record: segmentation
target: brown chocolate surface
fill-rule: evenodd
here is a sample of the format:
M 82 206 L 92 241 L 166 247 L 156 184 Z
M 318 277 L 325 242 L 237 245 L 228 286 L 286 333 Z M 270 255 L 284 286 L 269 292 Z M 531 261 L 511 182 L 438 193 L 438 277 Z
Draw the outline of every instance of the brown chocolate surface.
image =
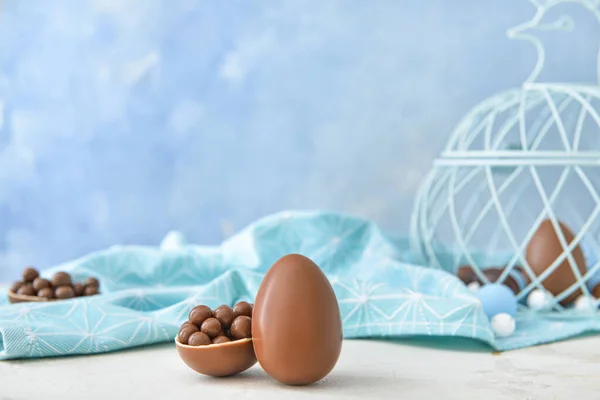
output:
M 35 268 L 31 267 L 27 267 L 23 272 L 22 277 L 24 282 L 33 282 L 38 276 L 39 278 L 39 273 Z
M 188 345 L 193 346 L 202 346 L 211 344 L 211 340 L 207 334 L 199 331 L 194 333 L 189 337 L 188 341 Z
M 65 286 L 60 286 L 55 288 L 54 293 L 54 297 L 58 299 L 67 299 L 72 298 L 75 296 L 75 292 L 71 286 Z
M 200 305 L 193 308 L 190 312 L 188 316 L 189 321 L 199 327 L 201 326 L 204 321 L 212 316 L 212 310 L 208 306 Z
M 292 385 L 303 385 L 313 383 L 325 377 L 334 367 L 340 355 L 342 343 L 342 325 L 338 303 L 331 285 L 319 267 L 309 259 L 301 255 L 293 254 L 282 257 L 268 271 L 258 291 L 254 307 L 252 322 L 252 338 L 257 358 L 260 364 L 269 375 L 280 382 Z
M 54 290 L 51 288 L 49 287 L 41 289 L 37 294 L 38 296 L 39 297 L 47 299 L 50 299 L 54 298 Z
M 475 273 L 471 267 L 465 265 L 460 267 L 457 274 L 459 278 L 463 283 L 468 284 L 475 281 L 481 284 L 484 284 Z M 485 277 L 492 283 L 497 282 L 501 275 L 504 271 L 504 268 L 487 268 L 482 271 Z M 512 276 L 508 275 L 502 283 L 510 288 L 515 294 L 519 294 L 519 288 L 518 284 Z M 515 267 L 516 271 L 520 268 Z
M 184 328 L 185 326 L 194 325 L 190 323 L 192 322 L 186 321 L 185 322 L 184 321 L 180 327 L 180 330 Z
M 222 305 L 215 309 L 213 312 L 214 317 L 219 320 L 223 329 L 229 328 L 234 319 L 234 312 L 230 307 L 226 305 Z
M 176 341 L 177 351 L 182 360 L 193 370 L 202 374 L 216 377 L 231 376 L 246 370 L 254 365 L 257 361 L 253 346 L 252 339 L 247 339 L 206 346 L 188 346 L 180 343 L 179 338 Z
M 243 315 L 232 330 L 239 335 L 243 335 L 246 339 L 238 340 L 233 339 L 229 328 L 233 320 L 234 312 L 228 305 L 223 305 L 214 310 L 205 305 L 200 305 L 193 308 L 188 315 L 188 320 L 182 324 L 176 342 L 179 355 L 188 366 L 197 372 L 212 376 L 227 376 L 236 374 L 249 368 L 257 362 L 252 342 L 249 337 L 251 333 L 251 318 Z
M 35 278 L 33 282 L 33 286 L 36 291 L 39 291 L 46 288 L 50 288 L 51 286 L 51 284 L 49 280 L 43 278 L 37 277 L 39 278 Z
M 72 285 L 72 281 L 71 277 L 68 273 L 64 272 L 58 272 L 53 276 L 52 281 L 52 286 L 56 288 L 60 286 L 68 286 Z
M 83 296 L 85 288 L 83 284 L 79 283 L 74 283 L 73 285 L 73 289 L 76 297 Z
M 457 272 L 458 277 L 463 283 L 468 284 L 478 279 L 471 266 L 467 265 L 463 265 L 461 266 L 460 266 Z
M 99 294 L 99 290 L 97 286 L 85 286 L 83 291 L 83 295 L 86 296 L 91 296 Z
M 63 272 L 58 272 L 49 280 L 41 277 L 36 269 L 32 267 L 26 267 L 22 274 L 24 281 L 19 281 L 14 283 L 9 290 L 8 295 L 8 299 L 10 303 L 39 302 L 70 299 L 74 297 L 89 296 L 99 294 L 99 283 L 98 279 L 91 277 L 86 280 L 86 285 L 79 283 L 74 283 L 70 274 Z
M 558 238 L 557 233 L 551 221 L 547 219 L 542 222 L 528 244 L 526 250 L 526 258 L 533 272 L 538 276 L 545 272 L 551 265 L 563 252 L 563 248 Z M 564 258 L 564 261 L 541 283 L 546 289 L 555 296 L 559 295 L 578 280 L 572 269 L 568 258 Z M 578 244 L 571 252 L 577 268 L 583 277 L 585 273 L 586 268 L 585 259 L 581 248 Z M 575 236 L 569 228 L 560 221 L 559 226 L 564 236 L 567 245 L 571 243 Z M 564 306 L 571 303 L 583 292 L 579 289 L 573 292 L 560 303 Z
M 211 338 L 213 338 L 217 336 L 221 333 L 221 325 L 219 321 L 215 318 L 212 317 L 207 319 L 201 324 L 201 331 L 205 333 Z
M 250 338 L 252 335 L 251 331 L 252 321 L 250 317 L 243 315 L 239 315 L 233 322 L 230 329 L 230 335 L 232 338 L 237 340 L 246 338 Z
M 235 318 L 242 315 L 245 316 L 252 317 L 252 313 L 253 309 L 252 305 L 247 302 L 243 301 L 241 301 L 234 305 L 233 309 L 234 317 Z
M 591 293 L 596 299 L 600 299 L 600 284 L 598 284 L 592 289 Z
M 17 293 L 21 286 L 23 286 L 24 283 L 19 281 L 14 283 L 13 284 L 10 289 L 10 292 L 15 293 Z
M 227 336 L 223 335 L 219 335 L 212 340 L 212 344 L 219 344 L 228 342 L 232 341 Z
M 183 324 L 181 328 L 180 329 L 178 336 L 179 339 L 182 344 L 188 344 L 189 337 L 193 334 L 199 331 L 198 327 L 192 324 Z
M 32 284 L 30 283 L 25 283 L 18 289 L 17 294 L 27 296 L 35 296 L 36 292 Z
M 83 284 L 84 286 L 89 287 L 94 287 L 98 289 L 99 289 L 100 285 L 100 284 L 97 278 L 91 277 L 89 277 Z

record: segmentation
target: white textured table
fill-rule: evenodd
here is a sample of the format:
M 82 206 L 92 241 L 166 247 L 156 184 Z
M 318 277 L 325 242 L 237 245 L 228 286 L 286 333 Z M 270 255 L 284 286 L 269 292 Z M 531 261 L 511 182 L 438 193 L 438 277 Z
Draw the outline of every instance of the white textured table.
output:
M 257 366 L 235 377 L 218 379 L 201 376 L 192 371 L 178 358 L 173 344 L 162 345 L 102 355 L 40 360 L 0 362 L 0 400 L 51 399 L 231 399 L 334 399 L 346 397 L 364 399 L 545 399 L 600 399 L 600 337 L 589 337 L 554 344 L 493 355 L 488 348 L 471 341 L 461 340 L 416 339 L 392 342 L 347 340 L 344 344 L 340 360 L 331 375 L 319 383 L 309 387 L 292 388 L 275 383 Z

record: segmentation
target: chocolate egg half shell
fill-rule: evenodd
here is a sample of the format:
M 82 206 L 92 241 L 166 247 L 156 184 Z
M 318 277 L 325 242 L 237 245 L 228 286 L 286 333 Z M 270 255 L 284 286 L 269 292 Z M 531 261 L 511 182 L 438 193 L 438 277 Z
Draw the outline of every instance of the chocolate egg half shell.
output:
M 201 346 L 191 346 L 183 344 L 176 337 L 176 348 L 181 358 L 190 368 L 199 373 L 206 375 L 217 377 L 222 377 L 234 375 L 244 371 L 253 366 L 257 361 L 253 347 L 252 339 L 245 339 L 216 344 Z
M 273 378 L 282 383 L 292 385 L 305 385 L 319 381 L 331 372 L 338 360 L 342 344 L 342 325 L 338 303 L 332 287 L 321 269 L 311 260 L 301 255 L 291 254 L 281 258 L 270 268 L 259 288 L 254 304 L 252 332 L 255 353 L 261 367 Z
M 546 219 L 540 225 L 528 244 L 526 250 L 526 260 L 537 277 L 546 271 L 563 252 L 563 248 L 551 220 Z M 565 257 L 549 276 L 541 282 L 545 289 L 555 296 L 559 295 L 577 281 L 577 278 L 573 271 L 568 258 Z M 575 266 L 583 276 L 586 270 L 585 259 L 581 247 L 578 245 L 573 248 L 571 253 L 575 262 Z M 558 223 L 567 245 L 571 243 L 575 236 L 569 228 L 559 221 Z M 581 289 L 576 289 L 560 303 L 566 305 L 572 303 L 581 293 Z

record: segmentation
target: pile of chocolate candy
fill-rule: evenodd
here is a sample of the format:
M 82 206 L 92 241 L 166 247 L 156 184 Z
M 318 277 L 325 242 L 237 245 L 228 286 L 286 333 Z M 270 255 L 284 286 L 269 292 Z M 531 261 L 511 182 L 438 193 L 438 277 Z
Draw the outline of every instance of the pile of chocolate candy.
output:
M 197 306 L 192 309 L 189 314 L 189 321 L 184 322 L 181 327 L 178 335 L 178 339 L 180 343 L 192 346 L 198 346 L 223 343 L 252 337 L 251 336 L 251 328 L 253 305 L 243 301 L 236 304 L 233 309 L 226 305 L 220 306 L 212 311 L 208 306 L 202 305 Z
M 9 290 L 13 293 L 24 296 L 35 296 L 46 299 L 67 299 L 75 297 L 90 296 L 99 294 L 99 281 L 95 278 L 91 277 L 82 283 L 74 283 L 70 275 L 65 272 L 57 272 L 50 280 L 40 277 L 39 273 L 35 268 L 27 267 L 23 272 L 22 277 L 22 281 L 15 282 Z

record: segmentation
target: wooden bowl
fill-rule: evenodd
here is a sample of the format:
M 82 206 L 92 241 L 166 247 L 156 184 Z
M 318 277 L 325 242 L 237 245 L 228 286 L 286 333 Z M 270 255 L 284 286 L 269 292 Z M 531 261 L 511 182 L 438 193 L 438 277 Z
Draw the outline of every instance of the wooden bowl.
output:
M 14 304 L 28 302 L 41 302 L 54 301 L 58 299 L 51 299 L 43 297 L 33 296 L 21 295 L 13 292 L 9 290 L 8 293 L 8 299 L 11 304 Z
M 178 353 L 187 366 L 199 373 L 210 376 L 217 377 L 231 376 L 244 371 L 256 364 L 257 360 L 253 347 L 253 343 L 251 338 L 232 341 L 219 344 L 213 344 L 202 346 L 192 346 L 181 344 L 177 337 L 175 341 Z

